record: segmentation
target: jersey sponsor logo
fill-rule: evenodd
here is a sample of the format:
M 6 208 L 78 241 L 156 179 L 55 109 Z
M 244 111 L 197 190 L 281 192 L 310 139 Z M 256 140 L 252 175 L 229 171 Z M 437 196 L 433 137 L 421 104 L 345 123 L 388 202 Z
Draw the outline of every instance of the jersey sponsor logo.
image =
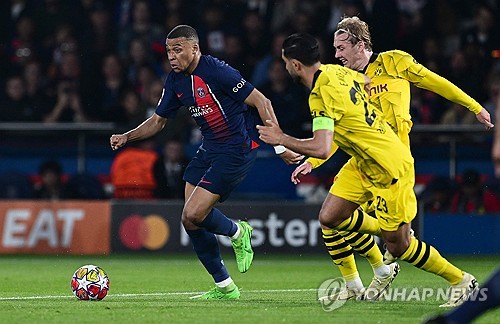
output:
M 242 78 L 240 81 L 240 82 L 237 83 L 235 87 L 233 87 L 232 91 L 235 93 L 237 93 L 239 90 L 240 89 L 245 85 L 247 81 L 246 80 Z
M 388 92 L 388 84 L 380 84 L 382 85 L 377 85 L 373 87 L 370 87 L 370 92 L 369 94 L 370 96 L 382 93 L 383 92 Z
M 207 115 L 213 112 L 214 110 L 207 104 L 208 105 L 198 106 L 192 106 L 188 107 L 189 110 L 193 118 L 194 117 L 199 117 Z
M 199 98 L 204 98 L 206 95 L 206 93 L 204 89 L 205 88 L 199 87 L 196 90 L 196 92 Z

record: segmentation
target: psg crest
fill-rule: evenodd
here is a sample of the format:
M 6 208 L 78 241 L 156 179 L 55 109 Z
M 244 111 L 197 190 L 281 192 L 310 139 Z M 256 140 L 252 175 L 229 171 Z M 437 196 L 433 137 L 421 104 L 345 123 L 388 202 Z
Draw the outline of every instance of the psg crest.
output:
M 196 89 L 197 94 L 200 98 L 204 98 L 206 95 L 205 90 L 201 87 L 200 87 Z

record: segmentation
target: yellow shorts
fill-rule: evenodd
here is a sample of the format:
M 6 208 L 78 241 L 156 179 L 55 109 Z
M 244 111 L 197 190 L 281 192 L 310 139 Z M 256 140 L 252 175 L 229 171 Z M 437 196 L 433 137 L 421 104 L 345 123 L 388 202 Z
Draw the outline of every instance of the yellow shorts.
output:
M 352 157 L 342 168 L 337 175 L 334 182 L 329 191 L 333 195 L 340 197 L 360 205 L 366 204 L 369 200 L 373 200 L 372 206 L 379 223 L 381 229 L 387 231 L 396 231 L 402 223 L 410 223 L 416 215 L 417 209 L 417 200 L 413 189 L 415 180 L 414 168 L 412 168 L 401 178 L 387 189 L 376 188 L 359 169 L 355 160 Z

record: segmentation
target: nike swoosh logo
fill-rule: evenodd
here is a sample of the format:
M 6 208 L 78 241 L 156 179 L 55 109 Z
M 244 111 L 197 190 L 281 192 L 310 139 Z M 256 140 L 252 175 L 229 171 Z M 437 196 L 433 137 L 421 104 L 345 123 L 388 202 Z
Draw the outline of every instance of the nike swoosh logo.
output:
M 176 97 L 181 98 L 183 94 L 183 93 L 181 93 L 176 95 L 178 96 Z
M 207 181 L 203 179 L 199 181 L 201 182 L 199 183 L 212 184 L 212 182 Z

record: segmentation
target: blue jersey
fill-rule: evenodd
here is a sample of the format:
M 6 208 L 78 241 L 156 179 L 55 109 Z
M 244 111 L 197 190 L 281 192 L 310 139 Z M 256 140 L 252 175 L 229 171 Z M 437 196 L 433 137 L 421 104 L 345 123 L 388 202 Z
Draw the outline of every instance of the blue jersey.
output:
M 238 71 L 222 61 L 209 55 L 202 55 L 198 65 L 190 76 L 180 73 L 170 72 L 166 79 L 162 96 L 156 109 L 156 114 L 165 118 L 172 118 L 181 106 L 187 107 L 200 129 L 203 137 L 202 146 L 205 150 L 224 152 L 228 150 L 237 150 L 241 152 L 248 152 L 252 147 L 252 141 L 249 134 L 255 126 L 252 116 L 249 112 L 247 106 L 244 102 L 255 87 L 244 79 Z

